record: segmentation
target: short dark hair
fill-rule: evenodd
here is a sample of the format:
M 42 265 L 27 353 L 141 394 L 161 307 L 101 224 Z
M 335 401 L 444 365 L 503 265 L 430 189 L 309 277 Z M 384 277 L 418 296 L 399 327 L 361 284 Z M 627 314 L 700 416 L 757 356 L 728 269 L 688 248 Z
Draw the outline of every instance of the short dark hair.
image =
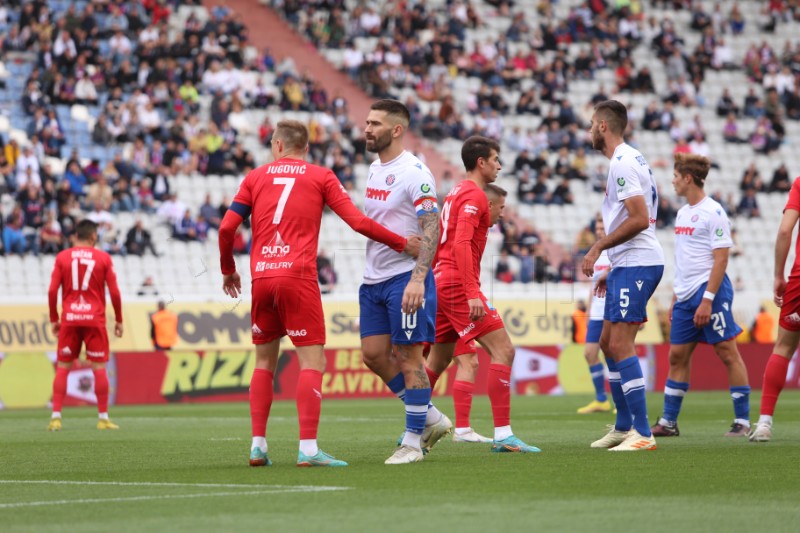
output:
M 497 185 L 493 184 L 489 184 L 485 186 L 485 191 L 491 202 L 492 196 L 496 199 L 503 198 L 507 196 L 507 191 L 501 187 Z
M 461 154 L 462 161 L 467 171 L 472 171 L 477 167 L 478 159 L 482 158 L 486 160 L 490 157 L 492 149 L 499 154 L 500 152 L 500 146 L 498 142 L 491 138 L 480 136 L 470 136 L 464 143 L 462 147 Z
M 75 228 L 75 233 L 76 237 L 80 240 L 85 241 L 89 240 L 93 235 L 96 235 L 98 226 L 95 222 L 89 219 L 83 219 L 79 222 L 78 222 Z
M 307 127 L 301 121 L 285 119 L 277 123 L 272 139 L 277 138 L 284 142 L 288 149 L 293 150 L 304 150 L 308 144 L 309 135 Z
M 370 109 L 384 112 L 388 115 L 398 118 L 403 122 L 406 128 L 410 123 L 410 113 L 407 107 L 401 101 L 390 99 L 382 99 L 373 103 Z
M 674 169 L 681 175 L 691 175 L 695 184 L 699 187 L 703 189 L 706 178 L 711 167 L 711 161 L 707 158 L 698 154 L 678 153 L 674 157 Z
M 606 121 L 611 132 L 618 135 L 622 135 L 627 127 L 628 120 L 627 109 L 621 102 L 614 100 L 607 100 L 597 104 L 594 109 L 596 114 Z

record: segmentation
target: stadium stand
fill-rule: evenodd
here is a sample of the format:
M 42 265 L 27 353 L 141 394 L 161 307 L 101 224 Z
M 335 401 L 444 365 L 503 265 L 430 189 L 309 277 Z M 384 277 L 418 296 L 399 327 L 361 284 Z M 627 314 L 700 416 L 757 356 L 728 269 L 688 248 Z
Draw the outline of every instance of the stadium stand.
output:
M 800 158 L 793 147 L 800 131 L 800 44 L 796 41 L 798 2 L 625 1 L 387 2 L 279 0 L 251 4 L 253 10 L 273 9 L 310 41 L 331 64 L 349 74 L 372 97 L 393 96 L 410 104 L 417 131 L 458 168 L 461 140 L 473 132 L 501 139 L 505 169 L 499 184 L 511 191 L 509 220 L 493 234 L 481 277 L 495 295 L 583 297 L 585 290 L 572 285 L 575 263 L 589 242 L 585 230 L 601 202 L 607 162 L 587 145 L 586 132 L 592 101 L 613 96 L 630 106 L 630 137 L 654 166 L 665 203 L 658 236 L 670 257 L 673 239 L 668 212 L 677 207 L 670 186 L 673 151 L 690 150 L 709 155 L 717 164 L 709 179 L 709 191 L 728 205 L 738 236 L 740 253 L 730 261 L 729 274 L 741 282 L 736 306 L 747 321 L 770 293 L 772 241 L 785 197 L 773 173 L 784 163 L 789 179 L 798 173 Z M 221 299 L 214 224 L 245 172 L 270 157 L 266 142 L 273 125 L 282 117 L 298 118 L 310 124 L 313 160 L 332 167 L 359 204 L 369 160 L 346 98 L 330 92 L 321 79 L 298 69 L 291 57 L 273 57 L 248 27 L 246 14 L 195 2 L 141 0 L 99 2 L 52 0 L 45 2 L 11 2 L 1 10 L 0 115 L 3 257 L 0 292 L 6 300 L 44 294 L 60 232 L 63 244 L 76 217 L 91 216 L 103 222 L 103 247 L 114 254 L 124 298 L 133 299 L 147 276 L 161 293 L 180 298 Z M 338 273 L 334 298 L 353 298 L 363 266 L 364 241 L 332 216 L 323 223 L 322 242 Z M 657 295 L 662 305 L 669 302 L 672 287 L 665 281 Z M 153 247 L 140 247 L 144 234 L 133 228 L 140 219 Z M 440 176 L 440 194 L 452 186 L 452 177 Z M 498 263 L 506 264 L 511 275 L 493 276 Z M 41 191 L 30 193 L 28 183 L 41 184 Z M 246 253 L 246 231 L 239 246 Z M 669 259 L 665 280 L 673 273 Z

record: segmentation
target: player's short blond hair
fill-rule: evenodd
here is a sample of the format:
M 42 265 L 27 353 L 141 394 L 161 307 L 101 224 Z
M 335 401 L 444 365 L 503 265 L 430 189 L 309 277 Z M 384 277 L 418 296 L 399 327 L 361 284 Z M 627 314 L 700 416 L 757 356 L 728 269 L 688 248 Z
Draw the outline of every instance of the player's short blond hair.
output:
M 707 158 L 701 155 L 684 153 L 679 153 L 674 155 L 674 169 L 682 176 L 687 174 L 692 176 L 695 184 L 701 188 L 703 187 L 709 171 L 711 167 L 711 161 Z
M 494 184 L 487 184 L 485 188 L 485 192 L 489 200 L 503 198 L 507 196 L 507 191 L 501 187 Z
M 305 124 L 297 120 L 284 119 L 279 121 L 273 134 L 273 140 L 277 138 L 281 140 L 289 151 L 294 151 L 305 150 L 308 144 L 309 136 L 308 130 Z

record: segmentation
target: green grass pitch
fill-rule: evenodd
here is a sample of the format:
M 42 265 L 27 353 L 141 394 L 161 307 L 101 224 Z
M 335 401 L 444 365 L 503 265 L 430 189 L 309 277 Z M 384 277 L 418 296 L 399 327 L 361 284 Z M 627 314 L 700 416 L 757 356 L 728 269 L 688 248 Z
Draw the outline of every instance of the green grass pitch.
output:
M 248 467 L 249 421 L 247 404 L 206 404 L 111 408 L 112 419 L 121 425 L 120 431 L 96 431 L 96 411 L 86 408 L 64 410 L 64 431 L 47 433 L 47 411 L 0 411 L 0 531 L 379 531 L 383 533 L 398 531 L 796 531 L 800 530 L 800 392 L 785 391 L 779 402 L 773 442 L 759 444 L 723 438 L 733 416 L 728 394 L 692 392 L 686 399 L 680 421 L 681 437 L 660 439 L 657 451 L 619 454 L 587 447 L 604 433 L 612 415 L 577 415 L 574 410 L 590 399 L 586 396 L 514 397 L 512 419 L 516 435 L 543 448 L 543 454 L 491 454 L 488 445 L 458 444 L 443 440 L 421 464 L 384 466 L 404 423 L 402 407 L 396 400 L 325 401 L 319 440 L 323 449 L 351 463 L 346 469 L 296 469 L 297 425 L 293 402 L 274 403 L 268 433 L 272 467 Z M 487 397 L 475 397 L 472 427 L 491 436 L 491 418 Z M 651 420 L 661 411 L 661 394 L 648 396 Z M 452 399 L 440 398 L 436 403 L 452 416 Z M 750 402 L 755 415 L 760 397 L 755 393 Z

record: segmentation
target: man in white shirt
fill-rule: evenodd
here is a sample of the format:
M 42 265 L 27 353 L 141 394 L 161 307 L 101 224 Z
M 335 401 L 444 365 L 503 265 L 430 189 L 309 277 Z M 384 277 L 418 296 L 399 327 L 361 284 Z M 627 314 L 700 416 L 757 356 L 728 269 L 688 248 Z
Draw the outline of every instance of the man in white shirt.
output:
M 704 185 L 711 163 L 707 158 L 692 154 L 676 154 L 672 182 L 677 194 L 687 199 L 687 203 L 678 212 L 675 224 L 675 273 L 673 301 L 670 310 L 670 368 L 664 391 L 664 410 L 661 418 L 651 429 L 655 436 L 679 436 L 677 421 L 683 399 L 689 387 L 691 356 L 698 341 L 713 345 L 715 352 L 727 368 L 735 418 L 730 430 L 724 435 L 730 437 L 746 437 L 750 431 L 749 410 L 749 387 L 747 370 L 737 348 L 735 339 L 742 330 L 735 322 L 732 309 L 733 286 L 725 271 L 733 242 L 730 233 L 730 223 L 724 210 L 720 204 L 705 194 Z
M 394 100 L 381 100 L 373 104 L 366 121 L 366 150 L 379 155 L 370 167 L 364 206 L 366 215 L 401 236 L 422 232 L 422 245 L 417 259 L 395 253 L 388 247 L 374 241 L 367 242 L 367 258 L 364 280 L 359 292 L 361 345 L 364 363 L 386 383 L 390 390 L 403 400 L 406 408 L 406 431 L 399 446 L 385 464 L 404 464 L 421 461 L 424 449 L 428 450 L 453 428 L 450 420 L 430 404 L 431 389 L 423 358 L 423 342 L 433 343 L 435 339 L 436 289 L 431 266 L 439 240 L 438 207 L 433 174 L 421 161 L 403 147 L 403 138 L 410 121 L 409 111 L 401 102 Z
M 596 105 L 591 122 L 592 146 L 610 160 L 605 199 L 602 206 L 602 214 L 607 235 L 596 242 L 585 256 L 582 269 L 587 278 L 593 276 L 595 263 L 606 249 L 613 267 L 606 281 L 606 300 L 600 346 L 606 356 L 611 391 L 617 410 L 616 423 L 607 435 L 591 444 L 592 448 L 605 448 L 615 451 L 655 450 L 656 442 L 651 433 L 647 415 L 644 377 L 635 349 L 635 339 L 642 323 L 647 321 L 647 304 L 663 275 L 664 265 L 663 252 L 655 234 L 658 200 L 656 184 L 650 167 L 640 152 L 624 142 L 623 136 L 627 125 L 627 108 L 617 100 L 607 100 Z

